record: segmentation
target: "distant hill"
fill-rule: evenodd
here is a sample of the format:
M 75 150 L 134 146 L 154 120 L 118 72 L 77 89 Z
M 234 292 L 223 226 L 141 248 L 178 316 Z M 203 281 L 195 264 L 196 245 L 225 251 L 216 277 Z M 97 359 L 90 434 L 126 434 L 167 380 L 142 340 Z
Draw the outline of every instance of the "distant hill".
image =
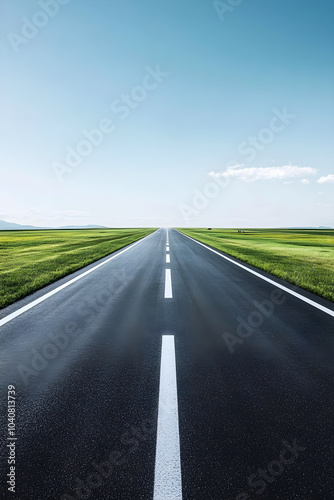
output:
M 8 222 L 0 219 L 0 230 L 14 230 L 33 229 L 45 229 L 29 225 L 23 225 L 11 222 Z
M 0 230 L 31 230 L 52 229 L 82 229 L 107 228 L 104 226 L 97 225 L 75 226 L 64 226 L 56 228 L 52 227 L 40 227 L 29 225 L 23 225 L 11 222 L 8 222 L 0 219 Z

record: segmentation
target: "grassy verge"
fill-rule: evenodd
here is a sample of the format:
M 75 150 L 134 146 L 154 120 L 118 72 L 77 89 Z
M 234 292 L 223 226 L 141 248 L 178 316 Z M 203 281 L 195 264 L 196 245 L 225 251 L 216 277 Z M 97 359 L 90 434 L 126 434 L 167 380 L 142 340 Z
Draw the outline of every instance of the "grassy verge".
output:
M 246 229 L 241 233 L 234 229 L 179 229 L 184 233 L 198 240 L 280 278 L 292 283 L 334 302 L 334 230 L 298 230 L 260 229 Z
M 0 309 L 56 280 L 93 262 L 147 235 L 152 233 L 155 229 L 139 229 L 104 229 L 82 230 L 44 230 L 22 231 L 0 231 Z

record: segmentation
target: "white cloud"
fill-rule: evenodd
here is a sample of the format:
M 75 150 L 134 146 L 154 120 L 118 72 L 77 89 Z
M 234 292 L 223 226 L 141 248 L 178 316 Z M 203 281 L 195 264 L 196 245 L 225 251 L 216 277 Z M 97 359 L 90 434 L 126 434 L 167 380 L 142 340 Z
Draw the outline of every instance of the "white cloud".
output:
M 328 174 L 330 175 L 320 177 L 317 181 L 317 183 L 323 184 L 324 183 L 334 183 L 334 174 Z
M 301 167 L 289 165 L 278 167 L 245 167 L 242 165 L 237 165 L 233 166 L 229 166 L 224 172 L 210 172 L 209 175 L 215 177 L 225 177 L 236 178 L 242 181 L 251 182 L 261 180 L 282 180 L 305 176 L 313 175 L 316 173 L 316 169 L 309 167 Z
M 305 184 L 309 184 L 310 183 L 309 179 L 302 179 L 301 178 L 300 183 Z

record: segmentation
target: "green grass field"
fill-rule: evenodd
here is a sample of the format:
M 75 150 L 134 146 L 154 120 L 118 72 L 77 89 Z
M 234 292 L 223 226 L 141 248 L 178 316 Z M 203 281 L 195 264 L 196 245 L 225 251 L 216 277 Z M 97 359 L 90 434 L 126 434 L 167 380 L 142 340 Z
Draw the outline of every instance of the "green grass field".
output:
M 179 229 L 184 233 L 198 240 L 265 271 L 334 302 L 334 230 L 299 230 L 289 229 L 285 230 L 275 229 L 245 229 L 243 234 L 234 229 Z
M 93 262 L 147 235 L 152 233 L 155 229 L 103 229 L 81 230 L 42 230 L 20 231 L 0 231 L 0 309 L 56 280 Z

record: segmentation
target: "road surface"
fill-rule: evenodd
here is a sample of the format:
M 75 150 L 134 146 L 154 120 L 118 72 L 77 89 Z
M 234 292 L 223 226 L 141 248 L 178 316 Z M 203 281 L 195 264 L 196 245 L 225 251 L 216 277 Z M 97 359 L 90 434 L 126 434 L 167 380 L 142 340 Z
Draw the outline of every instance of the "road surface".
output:
M 228 259 L 174 230 L 161 229 L 137 243 L 69 276 L 2 311 L 0 317 L 1 372 L 3 444 L 1 451 L 1 497 L 28 500 L 82 499 L 103 500 L 212 500 L 277 499 L 330 500 L 334 498 L 333 459 L 334 441 L 333 437 L 334 405 L 333 391 L 334 331 L 333 304 L 272 277 L 247 265 L 238 266 L 235 258 Z M 7 428 L 7 385 L 15 386 L 15 433 L 9 436 Z M 15 493 L 10 491 L 8 457 L 11 451 L 15 461 Z

